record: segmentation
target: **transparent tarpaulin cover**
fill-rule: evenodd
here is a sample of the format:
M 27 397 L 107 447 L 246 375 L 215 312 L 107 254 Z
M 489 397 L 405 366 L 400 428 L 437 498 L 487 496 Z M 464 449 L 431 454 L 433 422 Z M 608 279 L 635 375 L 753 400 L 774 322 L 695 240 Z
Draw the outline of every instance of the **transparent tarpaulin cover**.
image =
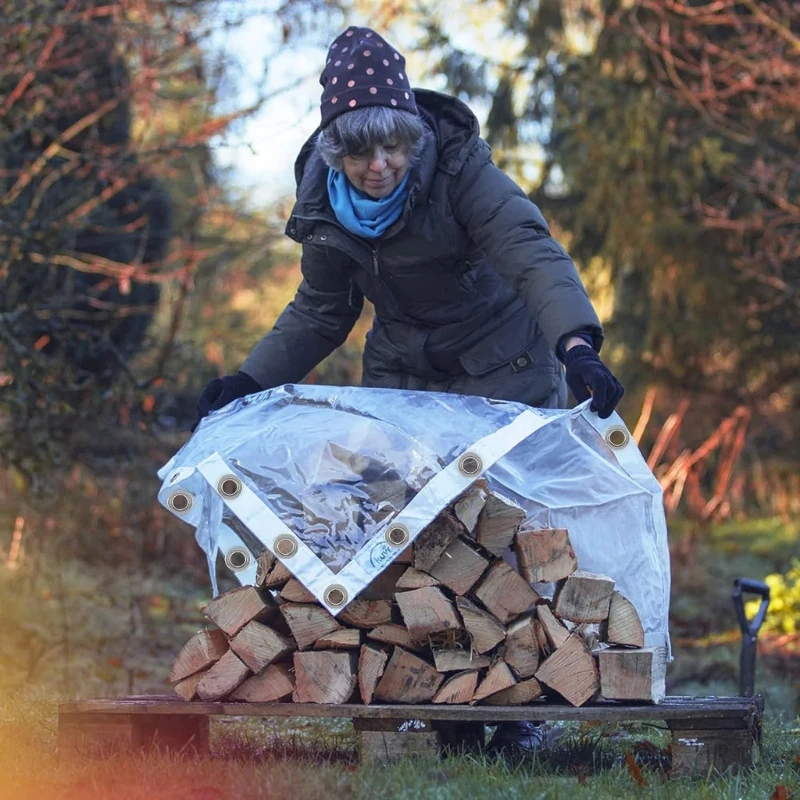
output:
M 572 410 L 537 410 L 522 404 L 461 395 L 347 387 L 286 385 L 236 401 L 205 418 L 193 436 L 158 474 L 163 481 L 158 500 L 195 528 L 197 541 L 208 557 L 212 572 L 217 553 L 235 545 L 251 553 L 251 566 L 236 573 L 242 584 L 253 581 L 255 558 L 265 546 L 274 551 L 276 536 L 295 535 L 300 550 L 281 561 L 333 611 L 322 595 L 333 585 L 343 589 L 348 602 L 403 550 L 387 545 L 386 530 L 402 522 L 412 538 L 479 476 L 488 481 L 490 490 L 525 509 L 527 528 L 567 528 L 582 570 L 609 575 L 637 608 L 645 630 L 647 646 L 668 647 L 669 557 L 661 488 L 617 414 L 603 421 L 584 404 Z M 479 454 L 483 472 L 466 476 L 458 467 L 459 457 L 468 452 Z M 227 498 L 217 489 L 224 476 L 235 476 L 243 486 L 236 498 Z M 189 497 L 189 508 L 176 508 L 170 501 L 177 492 Z

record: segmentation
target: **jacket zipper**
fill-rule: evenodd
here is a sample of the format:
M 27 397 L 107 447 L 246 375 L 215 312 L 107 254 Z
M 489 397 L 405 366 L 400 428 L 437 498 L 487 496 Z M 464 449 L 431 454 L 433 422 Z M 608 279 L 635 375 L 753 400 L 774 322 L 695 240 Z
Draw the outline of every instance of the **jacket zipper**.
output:
M 373 271 L 376 277 L 379 273 L 378 252 L 377 249 L 372 249 Z

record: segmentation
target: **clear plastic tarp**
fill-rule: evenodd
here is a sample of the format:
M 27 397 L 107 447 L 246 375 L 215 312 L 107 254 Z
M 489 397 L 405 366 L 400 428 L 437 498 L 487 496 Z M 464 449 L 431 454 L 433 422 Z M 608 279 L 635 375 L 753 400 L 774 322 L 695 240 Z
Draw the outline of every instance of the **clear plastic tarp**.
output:
M 238 559 L 227 561 L 242 584 L 254 581 L 256 557 L 266 546 L 335 614 L 338 609 L 327 593 L 334 586 L 349 603 L 450 503 L 479 478 L 486 480 L 491 491 L 525 509 L 528 528 L 567 528 L 582 570 L 612 576 L 619 590 L 633 602 L 645 626 L 645 645 L 669 649 L 668 616 L 670 578 L 666 528 L 661 490 L 619 415 L 603 421 L 584 404 L 570 410 L 538 410 L 518 403 L 442 393 L 305 385 L 286 385 L 238 400 L 205 418 L 192 437 L 157 475 L 163 480 L 159 502 L 196 529 L 196 540 L 207 555 L 216 594 L 215 565 L 218 553 L 240 552 Z M 477 456 L 465 471 L 463 458 Z M 406 537 L 391 541 L 399 527 Z

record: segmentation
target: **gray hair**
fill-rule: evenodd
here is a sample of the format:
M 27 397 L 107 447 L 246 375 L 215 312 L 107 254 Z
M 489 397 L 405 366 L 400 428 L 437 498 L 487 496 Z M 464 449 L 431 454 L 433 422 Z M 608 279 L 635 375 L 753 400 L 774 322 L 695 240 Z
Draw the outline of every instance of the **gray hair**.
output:
M 411 166 L 417 160 L 423 148 L 426 126 L 419 116 L 408 111 L 381 106 L 372 106 L 346 112 L 334 118 L 319 134 L 316 141 L 316 147 L 325 163 L 337 171 L 342 171 L 344 157 L 371 151 L 374 147 L 396 142 L 408 153 Z

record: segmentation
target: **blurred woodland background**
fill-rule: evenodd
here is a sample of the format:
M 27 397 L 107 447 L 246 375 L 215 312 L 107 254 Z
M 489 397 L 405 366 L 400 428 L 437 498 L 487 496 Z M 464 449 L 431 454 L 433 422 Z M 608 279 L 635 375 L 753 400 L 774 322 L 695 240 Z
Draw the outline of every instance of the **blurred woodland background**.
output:
M 796 0 L 417 0 L 284 0 L 264 3 L 211 0 L 0 0 L 0 570 L 7 615 L 3 645 L 4 687 L 41 679 L 67 692 L 164 690 L 165 664 L 178 649 L 209 592 L 204 560 L 189 528 L 158 507 L 156 471 L 190 435 L 196 396 L 210 378 L 234 370 L 290 299 L 299 280 L 299 249 L 281 235 L 292 196 L 277 197 L 267 208 L 252 204 L 215 160 L 215 149 L 271 98 L 266 89 L 238 105 L 235 67 L 213 44 L 220 30 L 277 19 L 280 34 L 265 50 L 278 53 L 310 39 L 325 44 L 348 24 L 369 24 L 424 66 L 414 83 L 452 92 L 477 110 L 497 161 L 529 192 L 577 263 L 608 330 L 604 355 L 627 387 L 620 410 L 664 489 L 676 568 L 673 620 L 676 650 L 728 643 L 727 657 L 707 656 L 673 671 L 672 688 L 686 694 L 691 682 L 734 681 L 737 634 L 730 601 L 731 576 L 770 577 L 780 601 L 771 614 L 773 664 L 796 704 L 796 664 L 800 608 L 800 573 L 791 571 L 800 533 L 800 10 Z M 359 383 L 361 343 L 371 322 L 366 312 L 347 344 L 307 378 L 320 384 Z M 317 73 L 322 63 L 302 64 L 304 72 Z

